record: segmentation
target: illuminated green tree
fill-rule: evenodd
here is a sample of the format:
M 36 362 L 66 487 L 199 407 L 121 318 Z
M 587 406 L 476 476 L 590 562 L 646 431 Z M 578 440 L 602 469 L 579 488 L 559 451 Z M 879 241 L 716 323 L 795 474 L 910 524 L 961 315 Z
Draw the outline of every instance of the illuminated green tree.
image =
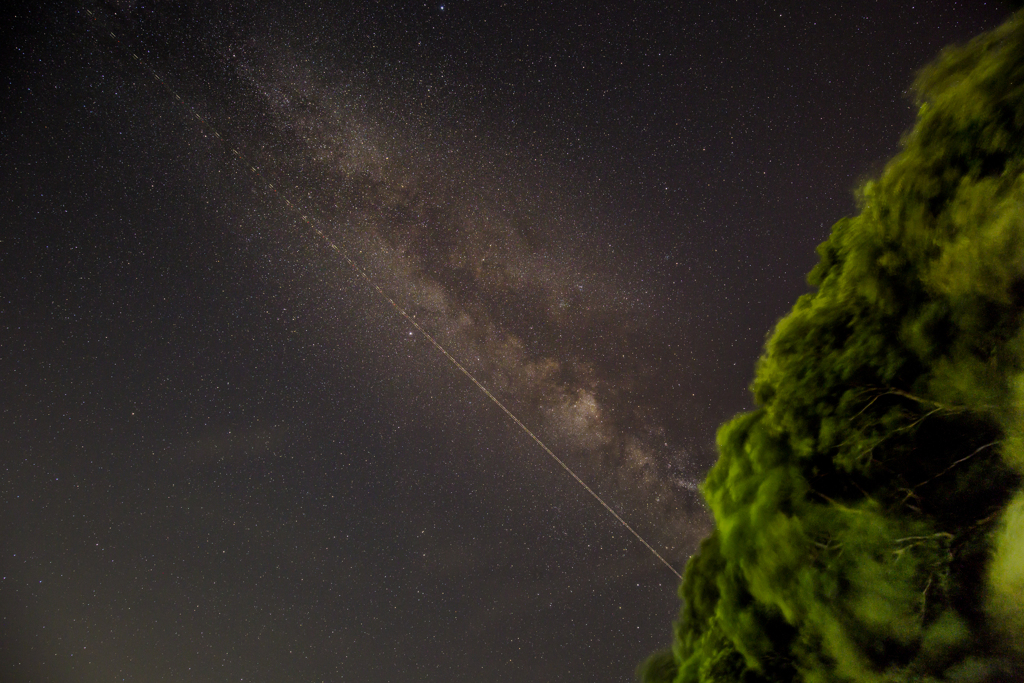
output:
M 689 562 L 680 592 L 684 602 L 671 651 L 652 656 L 638 671 L 646 682 L 865 681 L 1010 681 L 1024 678 L 1024 439 L 1024 37 L 1024 17 L 1017 15 L 999 29 L 946 52 L 920 74 L 915 87 L 921 104 L 916 124 L 882 174 L 859 190 L 860 215 L 837 222 L 808 281 L 812 288 L 779 323 L 760 360 L 752 388 L 758 408 L 725 424 L 717 434 L 720 457 L 703 486 L 717 529 Z

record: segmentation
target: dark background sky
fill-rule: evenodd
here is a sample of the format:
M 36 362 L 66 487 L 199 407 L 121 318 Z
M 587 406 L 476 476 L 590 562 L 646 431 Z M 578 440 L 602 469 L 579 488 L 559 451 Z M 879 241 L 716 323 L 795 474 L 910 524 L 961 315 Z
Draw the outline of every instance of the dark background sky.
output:
M 911 2 L 779 3 L 356 3 L 264 2 L 90 4 L 97 21 L 72 4 L 9 15 L 3 33 L 0 156 L 0 677 L 13 681 L 626 681 L 642 656 L 669 641 L 677 580 L 415 331 L 301 220 L 305 213 L 680 568 L 710 524 L 693 490 L 714 459 L 714 428 L 750 403 L 745 390 L 765 335 L 792 304 L 832 222 L 854 210 L 853 187 L 881 167 L 913 120 L 912 75 L 944 46 L 995 26 L 1008 10 L 992 3 Z M 184 99 L 183 106 L 131 54 L 139 54 Z

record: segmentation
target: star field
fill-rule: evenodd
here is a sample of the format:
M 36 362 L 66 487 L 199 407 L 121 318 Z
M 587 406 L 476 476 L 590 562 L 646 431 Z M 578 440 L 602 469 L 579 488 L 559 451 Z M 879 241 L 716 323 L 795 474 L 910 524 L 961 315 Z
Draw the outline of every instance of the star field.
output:
M 941 48 L 999 23 L 1002 6 L 858 2 L 826 6 L 486 4 L 280 2 L 253 5 L 120 2 L 94 5 L 25 10 L 5 30 L 0 145 L 0 603 L 0 678 L 13 681 L 346 680 L 627 681 L 640 658 L 666 642 L 678 603 L 675 578 L 404 319 L 313 228 L 321 231 L 679 569 L 711 526 L 697 488 L 715 456 L 716 425 L 751 404 L 746 390 L 764 335 L 793 302 L 831 224 L 854 209 L 851 189 L 894 151 L 915 110 L 906 93 L 916 70 Z

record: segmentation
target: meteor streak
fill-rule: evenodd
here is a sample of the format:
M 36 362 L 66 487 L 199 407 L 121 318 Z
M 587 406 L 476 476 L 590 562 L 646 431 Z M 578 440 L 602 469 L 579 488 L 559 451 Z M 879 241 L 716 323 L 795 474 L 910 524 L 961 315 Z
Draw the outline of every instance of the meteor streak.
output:
M 581 486 L 646 548 L 681 581 L 682 575 L 666 559 L 560 458 L 521 420 L 459 361 L 404 308 L 383 290 L 352 257 L 320 228 L 298 201 L 292 202 L 282 189 L 274 186 L 254 161 L 249 160 L 238 148 L 230 145 L 211 122 L 202 117 L 160 74 L 135 52 L 125 45 L 115 33 L 110 30 L 109 35 L 118 45 L 147 71 L 153 79 L 197 121 L 228 148 L 268 192 L 280 197 L 288 208 L 299 219 L 343 260 L 404 319 L 417 331 L 461 373 L 466 377 L 516 425 L 525 433 Z M 83 8 L 87 16 L 94 22 L 98 22 L 98 17 L 88 8 Z

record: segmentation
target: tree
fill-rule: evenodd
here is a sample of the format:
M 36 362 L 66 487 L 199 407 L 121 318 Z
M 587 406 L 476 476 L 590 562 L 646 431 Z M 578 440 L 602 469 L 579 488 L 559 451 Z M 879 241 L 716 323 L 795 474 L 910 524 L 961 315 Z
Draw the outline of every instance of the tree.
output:
M 1009 681 L 1024 677 L 1024 492 L 1024 15 L 1017 15 L 999 29 L 945 52 L 919 75 L 915 86 L 920 104 L 916 124 L 882 174 L 859 189 L 859 215 L 839 221 L 819 249 L 820 261 L 808 277 L 812 289 L 777 326 L 758 365 L 752 388 L 758 408 L 725 424 L 718 432 L 719 459 L 702 488 L 716 520 L 716 530 L 689 562 L 680 592 L 683 602 L 671 654 L 657 653 L 637 670 L 642 681 Z

